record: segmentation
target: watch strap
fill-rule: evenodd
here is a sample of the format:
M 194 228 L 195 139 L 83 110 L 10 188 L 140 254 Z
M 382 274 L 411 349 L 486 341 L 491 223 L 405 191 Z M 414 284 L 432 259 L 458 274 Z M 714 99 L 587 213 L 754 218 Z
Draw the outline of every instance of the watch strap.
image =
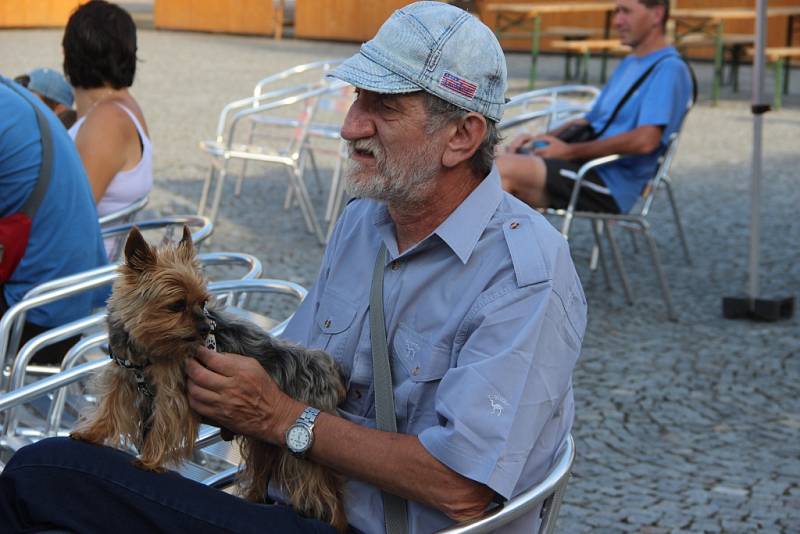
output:
M 305 408 L 301 414 L 296 421 L 296 424 L 302 424 L 306 426 L 310 429 L 313 429 L 316 419 L 321 412 L 319 409 L 310 406 Z

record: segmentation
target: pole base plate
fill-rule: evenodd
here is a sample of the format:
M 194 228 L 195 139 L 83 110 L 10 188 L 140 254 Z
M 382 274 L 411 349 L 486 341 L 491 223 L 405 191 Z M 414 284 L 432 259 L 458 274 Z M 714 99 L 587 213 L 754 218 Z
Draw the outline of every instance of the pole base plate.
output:
M 795 301 L 794 297 L 787 297 L 770 299 L 760 298 L 752 299 L 748 297 L 723 297 L 722 304 L 723 317 L 727 319 L 748 319 L 758 321 L 767 321 L 772 322 L 793 317 L 794 307 Z

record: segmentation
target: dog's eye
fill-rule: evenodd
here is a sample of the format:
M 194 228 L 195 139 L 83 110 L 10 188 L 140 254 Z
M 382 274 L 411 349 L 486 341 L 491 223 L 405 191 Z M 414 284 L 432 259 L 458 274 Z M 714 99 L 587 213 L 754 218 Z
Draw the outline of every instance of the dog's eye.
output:
M 186 307 L 186 300 L 182 300 L 168 305 L 167 307 L 169 310 L 177 313 L 185 311 Z

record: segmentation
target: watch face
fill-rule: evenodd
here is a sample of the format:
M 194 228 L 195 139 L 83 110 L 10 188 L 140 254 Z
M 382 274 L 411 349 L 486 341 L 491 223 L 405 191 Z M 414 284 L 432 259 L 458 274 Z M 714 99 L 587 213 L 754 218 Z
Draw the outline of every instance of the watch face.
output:
M 290 450 L 297 452 L 301 452 L 307 449 L 310 445 L 311 435 L 308 429 L 302 425 L 294 425 L 287 431 L 286 438 L 287 445 Z

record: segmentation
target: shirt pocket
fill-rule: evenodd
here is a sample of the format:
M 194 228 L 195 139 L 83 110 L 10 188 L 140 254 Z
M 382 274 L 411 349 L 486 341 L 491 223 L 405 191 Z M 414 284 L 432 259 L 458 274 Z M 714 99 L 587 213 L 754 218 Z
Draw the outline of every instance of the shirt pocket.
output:
M 352 356 L 346 359 L 344 355 L 352 355 L 352 351 L 345 351 L 352 336 L 354 321 L 358 310 L 356 305 L 332 290 L 327 289 L 321 300 L 316 317 L 316 324 L 319 334 L 313 345 L 324 350 L 336 360 L 343 368 L 344 373 L 348 376 L 352 365 Z
M 399 423 L 404 423 L 405 431 L 410 434 L 417 434 L 423 429 L 440 423 L 435 411 L 435 399 L 440 381 L 450 368 L 450 352 L 432 344 L 407 325 L 400 324 L 396 332 L 392 343 L 393 355 L 393 372 L 405 378 L 395 390 Z

